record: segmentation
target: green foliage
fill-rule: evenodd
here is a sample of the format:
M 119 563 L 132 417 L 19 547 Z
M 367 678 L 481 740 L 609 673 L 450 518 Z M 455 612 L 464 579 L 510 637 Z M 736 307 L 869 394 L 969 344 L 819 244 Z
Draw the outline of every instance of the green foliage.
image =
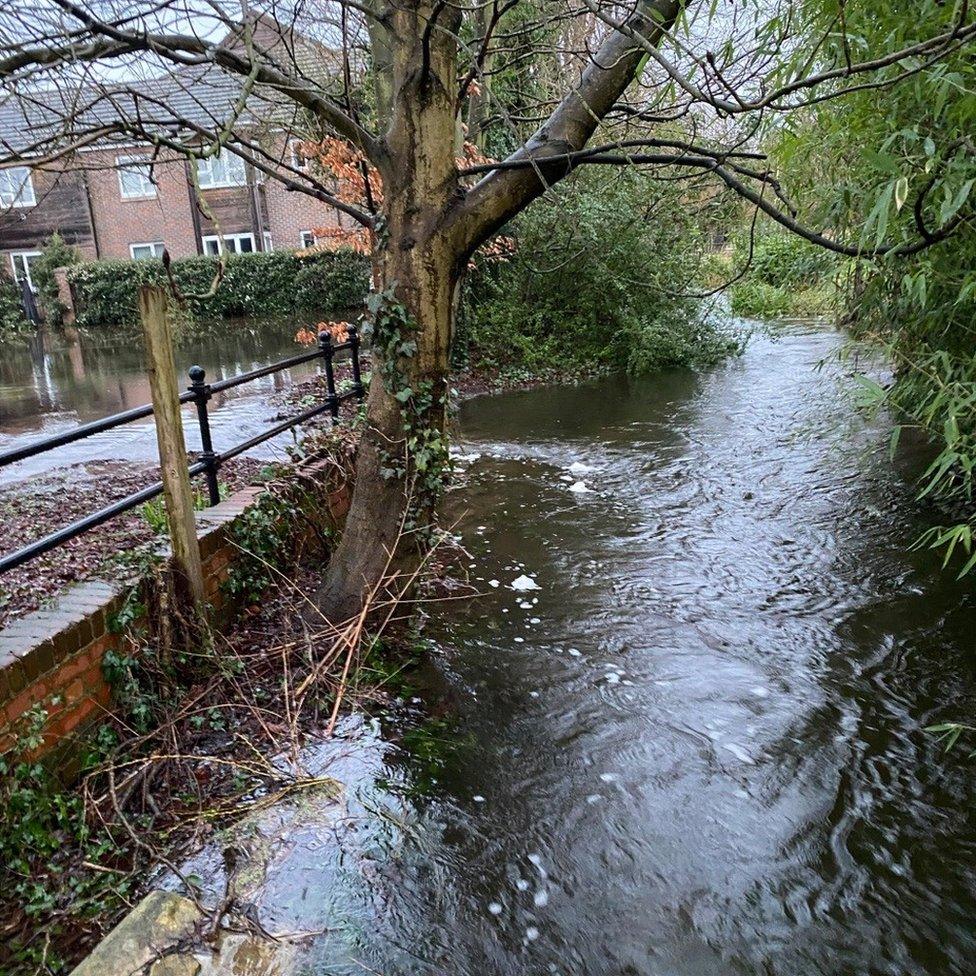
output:
M 457 358 L 508 370 L 588 372 L 614 370 L 641 372 L 673 366 L 700 366 L 715 363 L 736 350 L 738 341 L 711 318 L 705 318 L 701 304 L 681 294 L 697 291 L 706 244 L 703 215 L 693 215 L 669 185 L 659 185 L 638 171 L 624 170 L 607 181 L 606 173 L 581 175 L 557 187 L 520 217 L 511 230 L 517 246 L 509 260 L 482 262 L 469 276 L 459 317 Z
M 331 260 L 320 258 L 305 262 L 295 275 L 293 300 L 296 308 L 312 311 L 327 310 L 341 311 L 361 308 L 370 287 L 370 270 L 368 261 L 352 251 L 342 251 L 342 260 L 336 260 L 334 255 L 327 255 Z
M 73 859 L 97 864 L 115 850 L 110 836 L 87 825 L 82 795 L 77 791 L 64 789 L 46 765 L 30 757 L 43 740 L 48 712 L 37 704 L 24 716 L 14 746 L 0 757 L 0 857 L 5 868 L 5 898 L 33 920 L 49 920 L 70 913 L 82 918 L 120 907 L 135 882 L 122 873 L 74 870 Z M 64 967 L 57 948 L 58 922 L 46 923 L 50 944 L 40 937 L 23 944 L 13 937 L 5 944 L 5 957 L 26 972 L 56 972 Z
M 156 535 L 161 535 L 168 532 L 168 518 L 165 505 L 165 501 L 161 498 L 157 498 L 144 503 L 139 510 L 152 531 Z M 192 499 L 194 510 L 199 511 L 204 511 L 210 506 L 209 497 L 203 489 L 193 489 Z M 225 483 L 218 483 L 219 499 L 224 500 L 230 493 Z
M 976 729 L 972 726 L 954 722 L 948 722 L 926 727 L 925 731 L 936 735 L 947 753 L 952 750 L 963 734 L 972 734 Z M 976 758 L 976 750 L 969 751 L 968 758 Z
M 102 666 L 106 681 L 111 685 L 114 700 L 129 724 L 139 733 L 144 733 L 155 727 L 159 715 L 158 696 L 152 691 L 152 683 L 143 672 L 143 665 L 137 655 L 125 655 L 109 649 L 103 657 Z
M 759 318 L 824 315 L 839 311 L 841 297 L 835 282 L 845 263 L 834 254 L 793 234 L 770 230 L 755 235 L 750 243 L 750 235 L 743 235 L 736 239 L 733 255 L 715 271 L 719 280 L 735 275 L 738 269 L 747 268 L 746 273 L 729 288 L 731 310 L 738 315 Z
M 310 310 L 327 314 L 362 305 L 369 282 L 369 260 L 348 248 L 304 258 L 286 251 L 228 256 L 222 280 L 212 298 L 189 298 L 189 315 L 203 319 L 284 314 L 299 310 Z M 137 297 L 139 284 L 165 282 L 166 278 L 161 262 L 148 261 L 104 261 L 79 264 L 68 273 L 78 299 L 78 324 L 87 327 L 137 324 Z M 172 261 L 172 274 L 181 292 L 187 295 L 204 295 L 210 290 L 219 266 L 217 257 L 193 257 Z
M 288 564 L 290 549 L 288 543 L 298 518 L 298 506 L 296 502 L 278 493 L 265 492 L 233 523 L 232 540 L 240 550 L 224 586 L 227 592 L 244 600 L 248 604 L 256 603 L 274 580 L 274 573 Z
M 5 275 L 0 275 L 0 340 L 8 339 L 27 334 L 33 328 L 24 315 L 19 287 L 13 279 Z
M 47 318 L 48 323 L 54 325 L 60 324 L 64 310 L 64 306 L 59 297 L 58 286 L 54 273 L 58 268 L 74 266 L 80 262 L 81 256 L 76 248 L 67 244 L 56 231 L 44 246 L 40 255 L 32 265 L 32 277 L 39 294 L 39 302 Z
M 865 247 L 912 243 L 954 227 L 952 238 L 906 257 L 888 257 L 860 264 L 846 282 L 850 322 L 856 335 L 883 344 L 895 368 L 894 382 L 882 395 L 896 422 L 922 430 L 931 440 L 933 458 L 920 483 L 920 493 L 943 509 L 953 523 L 928 532 L 922 542 L 939 547 L 958 568 L 974 567 L 966 545 L 976 520 L 972 473 L 976 460 L 976 362 L 973 324 L 976 319 L 976 229 L 972 224 L 976 161 L 971 135 L 976 118 L 976 64 L 965 44 L 957 52 L 914 73 L 879 97 L 877 90 L 856 91 L 840 101 L 814 106 L 771 135 L 768 145 L 781 171 L 790 173 L 792 194 L 807 223 Z M 959 5 L 938 0 L 889 0 L 845 7 L 849 35 L 863 51 L 893 50 L 943 32 L 959 14 Z M 800 5 L 812 36 L 838 14 L 834 0 L 818 0 Z M 830 33 L 823 58 L 842 56 L 839 33 Z M 893 65 L 880 75 L 891 79 L 903 69 Z
M 414 533 L 421 542 L 428 538 L 431 524 L 430 509 L 444 490 L 450 463 L 449 447 L 443 430 L 446 410 L 446 389 L 436 389 L 430 380 L 410 381 L 409 366 L 417 351 L 417 326 L 407 308 L 396 298 L 394 284 L 385 291 L 371 293 L 367 300 L 367 308 L 372 317 L 374 333 L 373 345 L 377 352 L 386 387 L 400 405 L 403 438 L 402 447 L 392 446 L 384 455 L 381 474 L 386 480 L 399 479 L 404 480 L 411 505 L 402 525 L 405 533 Z

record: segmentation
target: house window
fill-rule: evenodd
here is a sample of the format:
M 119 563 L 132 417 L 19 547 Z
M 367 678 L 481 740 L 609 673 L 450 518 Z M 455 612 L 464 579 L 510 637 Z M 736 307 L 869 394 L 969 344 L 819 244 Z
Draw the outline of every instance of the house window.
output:
M 36 290 L 31 274 L 31 266 L 37 258 L 41 256 L 41 251 L 30 251 L 26 252 L 15 252 L 10 255 L 13 277 L 18 284 L 26 280 L 31 287 L 32 291 Z
M 153 182 L 151 164 L 146 156 L 131 156 L 127 157 L 117 157 L 116 164 L 118 171 L 120 190 L 122 199 L 156 197 L 156 187 Z
M 26 207 L 35 205 L 36 200 L 31 173 L 28 167 L 20 166 L 0 170 L 0 204 L 7 207 Z
M 256 251 L 254 233 L 237 233 L 220 236 L 216 235 L 207 235 L 202 237 L 203 250 L 204 254 L 216 256 L 226 251 L 232 254 L 252 253 Z
M 265 252 L 269 252 L 273 251 L 273 243 L 271 233 L 268 231 L 263 231 L 263 249 Z
M 288 146 L 291 166 L 295 169 L 307 173 L 310 169 L 310 159 L 301 151 L 302 141 L 297 139 L 289 140 Z
M 161 240 L 157 242 L 137 243 L 130 245 L 130 254 L 133 260 L 146 260 L 158 258 L 162 258 L 164 248 L 164 244 Z
M 211 188 L 246 185 L 246 174 L 244 160 L 240 157 L 231 153 L 227 149 L 222 149 L 219 155 L 198 160 L 198 176 L 200 188 Z
M 300 236 L 300 246 L 303 248 L 308 248 L 314 246 L 316 242 L 315 234 L 311 231 L 301 231 Z

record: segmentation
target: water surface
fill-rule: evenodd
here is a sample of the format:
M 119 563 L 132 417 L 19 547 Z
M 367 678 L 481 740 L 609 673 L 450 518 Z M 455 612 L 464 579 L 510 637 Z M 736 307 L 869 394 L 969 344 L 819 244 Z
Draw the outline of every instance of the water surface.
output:
M 885 428 L 856 419 L 836 367 L 815 369 L 842 341 L 825 328 L 792 327 L 754 342 L 741 360 L 702 376 L 685 373 L 475 400 L 462 409 L 466 474 L 450 502 L 485 598 L 432 610 L 438 676 L 451 707 L 396 742 L 364 724 L 310 758 L 352 784 L 341 814 L 307 805 L 281 807 L 266 825 L 268 881 L 258 907 L 269 928 L 322 930 L 305 949 L 302 972 L 317 974 L 597 974 L 609 976 L 970 975 L 976 964 L 976 768 L 962 749 L 943 756 L 925 725 L 973 715 L 976 614 L 970 586 L 941 577 L 930 557 L 905 552 L 924 524 L 902 471 L 887 462 Z M 511 588 L 524 575 L 539 589 Z
M 42 329 L 28 342 L 5 342 L 0 349 L 0 451 L 12 449 L 35 440 L 151 401 L 141 335 L 137 330 L 70 331 L 68 338 L 53 330 Z M 174 351 L 178 373 L 182 378 L 191 364 L 202 364 L 210 381 L 231 377 L 304 351 L 293 340 L 300 323 L 291 318 L 262 321 L 226 321 L 217 323 L 180 342 Z M 314 361 L 214 396 L 211 405 L 215 447 L 218 451 L 265 429 L 279 411 L 272 398 L 295 381 L 313 374 L 318 368 Z M 0 483 L 23 479 L 83 461 L 95 459 L 119 459 L 154 462 L 158 459 L 152 418 L 103 433 L 0 471 Z M 185 407 L 184 420 L 189 450 L 199 450 L 199 438 L 191 407 Z M 273 442 L 261 457 L 281 446 Z

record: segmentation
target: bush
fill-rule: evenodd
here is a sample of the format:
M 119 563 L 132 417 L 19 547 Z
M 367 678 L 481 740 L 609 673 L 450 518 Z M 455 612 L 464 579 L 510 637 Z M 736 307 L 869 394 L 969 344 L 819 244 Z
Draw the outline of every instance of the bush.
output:
M 323 308 L 322 296 L 328 296 L 328 310 L 341 311 L 361 306 L 370 287 L 371 279 L 368 261 L 364 259 L 359 261 L 349 260 L 341 262 L 326 263 L 322 261 L 309 262 L 299 269 L 294 279 L 294 300 L 297 308 L 316 311 Z
M 32 266 L 32 277 L 38 292 L 40 304 L 48 322 L 53 325 L 60 325 L 65 308 L 59 297 L 59 291 L 55 273 L 58 268 L 76 265 L 81 259 L 78 250 L 64 241 L 56 231 L 44 246 L 40 255 Z
M 725 357 L 739 345 L 716 320 L 704 317 L 699 303 L 679 294 L 695 290 L 705 249 L 705 234 L 677 193 L 635 171 L 624 171 L 610 183 L 584 173 L 554 189 L 514 223 L 515 250 L 510 259 L 488 263 L 482 258 L 467 280 L 460 310 L 456 358 L 490 367 L 546 372 L 587 372 L 622 370 L 639 373 L 667 367 L 708 365 Z
M 0 339 L 9 338 L 28 332 L 32 328 L 24 314 L 20 291 L 18 286 L 12 278 L 0 274 Z
M 826 315 L 836 311 L 838 306 L 838 293 L 832 286 L 823 285 L 806 288 L 793 289 L 748 278 L 732 286 L 730 307 L 733 313 L 747 317 L 764 318 Z
M 349 249 L 300 258 L 290 251 L 228 256 L 221 284 L 210 298 L 188 297 L 187 310 L 191 317 L 203 319 L 288 314 L 300 309 L 328 314 L 363 304 L 369 281 L 369 260 Z M 87 327 L 138 323 L 137 296 L 139 285 L 167 281 L 161 262 L 108 260 L 77 265 L 69 271 L 69 279 L 75 290 L 78 324 Z M 187 296 L 202 296 L 210 290 L 218 268 L 218 258 L 207 256 L 173 260 L 171 270 L 180 291 Z
M 844 263 L 834 254 L 791 233 L 772 232 L 755 236 L 752 246 L 751 262 L 744 277 L 730 288 L 731 309 L 734 313 L 759 318 L 790 316 L 825 315 L 838 310 L 841 300 L 835 283 Z M 743 237 L 736 242 L 734 257 L 725 272 L 742 267 L 749 259 L 749 238 Z

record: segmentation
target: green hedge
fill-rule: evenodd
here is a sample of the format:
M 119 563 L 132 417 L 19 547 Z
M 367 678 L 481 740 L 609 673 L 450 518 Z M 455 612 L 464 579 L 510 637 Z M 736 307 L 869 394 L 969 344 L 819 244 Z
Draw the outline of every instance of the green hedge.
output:
M 29 332 L 31 327 L 24 314 L 19 287 L 11 278 L 5 275 L 0 275 L 0 339 L 12 337 Z
M 362 306 L 369 287 L 370 275 L 368 259 L 350 249 L 300 258 L 290 251 L 228 256 L 225 273 L 214 295 L 206 299 L 190 298 L 188 310 L 194 318 L 209 319 L 243 316 L 264 316 L 305 311 L 327 314 Z M 146 283 L 163 283 L 166 277 L 160 261 L 108 260 L 79 264 L 67 273 L 74 290 L 78 324 L 85 327 L 137 324 L 137 286 Z M 172 261 L 172 274 L 181 292 L 188 295 L 208 293 L 219 265 L 216 257 L 193 257 Z

